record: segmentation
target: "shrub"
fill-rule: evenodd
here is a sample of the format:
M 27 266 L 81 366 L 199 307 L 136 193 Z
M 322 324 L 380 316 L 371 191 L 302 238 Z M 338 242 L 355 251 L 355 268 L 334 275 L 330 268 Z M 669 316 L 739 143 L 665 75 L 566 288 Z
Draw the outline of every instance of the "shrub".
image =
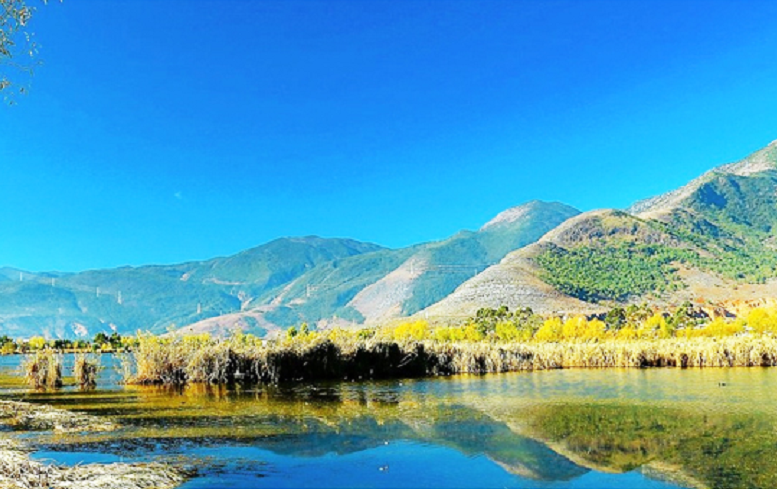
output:
M 760 307 L 750 311 L 746 319 L 746 323 L 757 333 L 777 333 L 777 310 L 772 307 Z
M 418 320 L 416 321 L 400 323 L 393 331 L 392 338 L 396 341 L 404 342 L 405 341 L 419 341 L 427 339 L 431 336 L 431 333 L 428 322 L 423 320 Z

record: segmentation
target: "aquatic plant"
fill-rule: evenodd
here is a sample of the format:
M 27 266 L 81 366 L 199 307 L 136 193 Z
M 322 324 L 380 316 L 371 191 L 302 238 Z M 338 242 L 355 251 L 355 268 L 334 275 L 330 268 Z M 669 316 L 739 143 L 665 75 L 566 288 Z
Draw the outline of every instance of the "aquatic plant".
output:
M 25 378 L 28 385 L 36 389 L 53 388 L 57 388 L 62 386 L 62 380 L 61 357 L 51 349 L 47 348 L 46 349 L 37 351 L 35 354 L 28 357 L 23 364 L 23 368 L 25 372 Z
M 78 385 L 82 388 L 92 388 L 96 386 L 97 382 L 98 362 L 97 357 L 89 357 L 85 354 L 81 353 L 76 355 L 73 370 L 74 377 Z

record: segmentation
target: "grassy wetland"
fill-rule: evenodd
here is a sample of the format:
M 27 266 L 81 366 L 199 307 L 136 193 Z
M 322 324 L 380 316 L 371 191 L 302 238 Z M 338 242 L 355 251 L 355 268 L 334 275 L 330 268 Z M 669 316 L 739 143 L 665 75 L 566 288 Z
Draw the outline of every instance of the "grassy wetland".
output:
M 301 381 L 379 379 L 493 373 L 564 368 L 665 367 L 761 367 L 777 365 L 777 310 L 756 307 L 743 319 L 708 318 L 700 314 L 690 305 L 683 305 L 671 314 L 654 311 L 646 306 L 612 310 L 602 317 L 540 317 L 525 309 L 512 313 L 505 309 L 484 309 L 461 326 L 431 325 L 422 319 L 376 329 L 311 331 L 304 324 L 299 330 L 292 328 L 283 336 L 270 341 L 239 333 L 227 339 L 214 339 L 207 335 L 161 337 L 142 333 L 134 340 L 125 381 L 135 384 L 184 385 L 189 383 L 254 385 Z
M 668 314 L 636 307 L 597 317 L 540 318 L 529 311 L 486 310 L 460 325 L 434 325 L 419 320 L 371 330 L 312 330 L 304 326 L 272 340 L 237 333 L 231 337 L 140 335 L 123 341 L 120 353 L 59 353 L 46 346 L 27 355 L 0 356 L 0 462 L 12 477 L 0 480 L 0 487 L 301 487 L 319 479 L 321 487 L 361 486 L 394 487 L 537 487 L 738 488 L 773 487 L 777 481 L 770 454 L 777 445 L 777 411 L 770 399 L 777 386 L 777 369 L 763 368 L 777 364 L 776 311 L 760 308 L 741 319 L 704 318 L 689 306 Z
M 191 479 L 181 487 L 300 487 L 324 473 L 323 487 L 361 486 L 394 487 L 639 487 L 644 488 L 721 487 L 725 488 L 772 487 L 777 475 L 770 453 L 777 444 L 777 409 L 770 401 L 777 384 L 777 370 L 756 368 L 699 369 L 617 369 L 576 369 L 381 381 L 296 383 L 250 388 L 197 384 L 182 386 L 103 386 L 85 391 L 74 387 L 51 391 L 7 389 L 7 395 L 23 400 L 28 412 L 80 413 L 69 423 L 50 421 L 52 414 L 38 416 L 44 421 L 34 425 L 18 410 L 5 414 L 0 422 L 11 429 L 2 436 L 25 443 L 22 451 L 32 464 L 53 464 L 63 471 L 79 460 L 86 465 L 127 464 L 140 467 L 161 468 Z

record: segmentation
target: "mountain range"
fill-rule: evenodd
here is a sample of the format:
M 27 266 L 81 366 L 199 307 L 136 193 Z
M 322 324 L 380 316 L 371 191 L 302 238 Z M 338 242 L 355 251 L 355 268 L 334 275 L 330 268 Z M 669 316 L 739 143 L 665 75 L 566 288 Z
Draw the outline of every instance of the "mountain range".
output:
M 19 337 L 41 334 L 50 337 L 92 336 L 98 332 L 134 333 L 137 329 L 160 333 L 182 328 L 186 331 L 222 334 L 236 329 L 261 335 L 300 323 L 346 325 L 378 322 L 415 313 L 447 296 L 460 284 L 501 259 L 509 252 L 532 242 L 579 211 L 563 204 L 534 201 L 505 211 L 477 231 L 463 231 L 445 240 L 398 249 L 392 249 L 348 239 L 327 239 L 313 236 L 281 238 L 232 256 L 165 266 L 126 267 L 77 273 L 36 273 L 10 268 L 0 268 L 0 334 Z
M 690 300 L 734 313 L 741 307 L 777 299 L 777 237 L 777 141 L 738 162 L 714 168 L 675 191 L 638 202 L 626 210 L 605 209 L 582 213 L 565 204 L 534 201 L 504 211 L 476 231 L 462 231 L 445 240 L 395 249 L 348 239 L 309 237 L 282 238 L 228 257 L 164 266 L 128 267 L 72 273 L 36 273 L 0 267 L 0 334 L 19 337 L 41 334 L 51 337 L 92 336 L 99 331 L 132 333 L 139 329 L 160 333 L 173 330 L 221 334 L 237 329 L 262 335 L 305 322 L 322 326 L 384 323 L 401 317 L 414 316 L 446 321 L 473 315 L 480 307 L 530 307 L 541 314 L 599 313 L 612 306 L 646 301 L 668 307 Z

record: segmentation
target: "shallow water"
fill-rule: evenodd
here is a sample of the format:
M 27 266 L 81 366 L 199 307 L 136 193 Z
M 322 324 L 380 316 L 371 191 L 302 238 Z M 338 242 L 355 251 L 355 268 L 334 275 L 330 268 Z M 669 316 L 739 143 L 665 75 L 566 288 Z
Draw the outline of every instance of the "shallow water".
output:
M 117 386 L 118 374 L 102 371 L 98 390 L 83 392 L 71 387 L 52 393 L 29 392 L 4 376 L 20 357 L 0 357 L 0 396 L 48 404 L 110 418 L 125 426 L 114 433 L 86 433 L 75 436 L 36 432 L 31 438 L 41 449 L 35 456 L 67 464 L 124 460 L 160 460 L 197 469 L 198 475 L 182 487 L 389 487 L 664 488 L 688 486 L 698 482 L 711 487 L 777 487 L 777 423 L 777 403 L 772 400 L 777 388 L 777 369 L 687 369 L 561 370 L 415 380 L 304 385 L 256 389 L 235 389 L 195 386 L 183 390 Z M 101 363 L 109 368 L 116 361 L 105 355 Z

